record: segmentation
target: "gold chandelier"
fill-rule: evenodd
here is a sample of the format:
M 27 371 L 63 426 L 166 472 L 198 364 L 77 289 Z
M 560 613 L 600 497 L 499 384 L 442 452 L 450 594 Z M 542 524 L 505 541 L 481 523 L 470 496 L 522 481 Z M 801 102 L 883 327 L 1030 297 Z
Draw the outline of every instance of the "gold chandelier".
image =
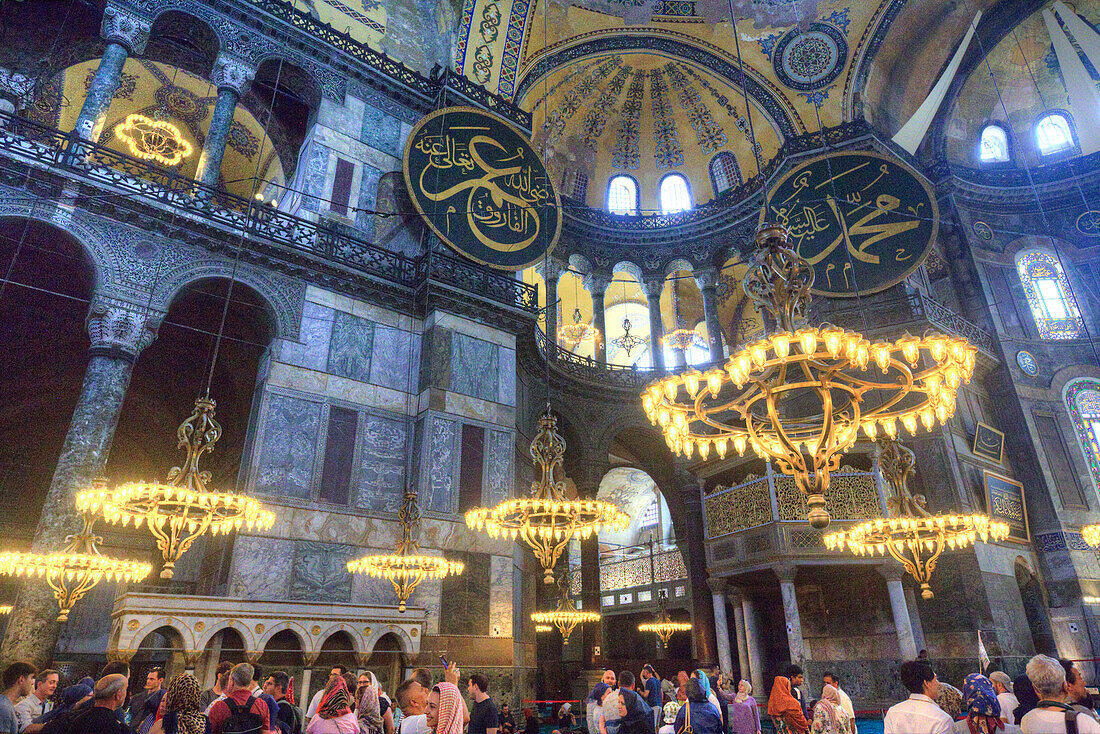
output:
M 678 328 L 665 335 L 664 340 L 671 348 L 682 351 L 686 351 L 693 347 L 701 347 L 706 345 L 698 329 Z
M 922 598 L 933 599 L 930 581 L 940 555 L 946 550 L 956 550 L 972 545 L 979 537 L 984 542 L 990 540 L 1004 540 L 1009 534 L 1009 524 L 991 520 L 987 515 L 929 515 L 923 495 L 911 495 L 907 485 L 915 464 L 914 453 L 895 439 L 881 438 L 880 467 L 894 494 L 887 503 L 891 516 L 863 522 L 846 530 L 824 535 L 823 541 L 829 550 L 842 550 L 846 547 L 858 556 L 890 553 L 920 585 Z
M 643 623 L 638 625 L 639 632 L 652 632 L 657 634 L 664 648 L 667 648 L 672 635 L 678 632 L 690 631 L 692 627 L 691 623 L 678 622 L 672 621 L 666 610 L 662 608 L 659 612 L 655 621 L 650 623 Z
M 629 517 L 613 504 L 597 500 L 567 500 L 563 459 L 566 447 L 565 440 L 557 431 L 557 420 L 549 410 L 540 419 L 538 432 L 531 444 L 530 453 L 541 469 L 541 479 L 533 483 L 528 496 L 505 500 L 491 508 L 475 508 L 465 514 L 466 524 L 474 530 L 487 533 L 494 538 L 502 537 L 520 540 L 532 550 L 545 570 L 544 584 L 554 583 L 554 567 L 572 537 L 587 539 L 604 528 L 622 531 L 629 526 Z
M 854 445 L 860 429 L 873 440 L 879 433 L 896 438 L 900 424 L 913 435 L 921 425 L 928 431 L 954 414 L 956 390 L 973 375 L 976 349 L 962 339 L 929 332 L 921 339 L 908 334 L 894 342 L 871 342 L 858 333 L 827 324 L 815 328 L 804 325 L 814 276 L 813 268 L 787 245 L 788 230 L 777 224 L 763 224 L 757 231 L 758 252 L 743 281 L 744 293 L 775 319 L 780 330 L 743 348 L 723 365 L 703 372 L 693 369 L 652 382 L 643 394 L 643 408 L 653 424 L 660 427 L 671 450 L 690 459 L 696 450 L 703 461 L 714 451 L 721 458 L 732 448 L 742 455 L 747 447 L 760 457 L 774 460 L 782 472 L 791 476 L 807 498 L 809 524 L 821 530 L 831 520 L 825 506 L 831 471 L 837 470 L 842 453 Z
M 192 154 L 193 145 L 183 137 L 180 129 L 166 120 L 154 119 L 135 113 L 127 116 L 124 121 L 115 126 L 115 132 L 128 146 L 132 155 L 145 160 L 152 160 L 167 166 L 176 166 Z
M 550 625 L 546 624 L 535 624 L 535 633 L 547 633 L 553 631 L 554 627 Z M 4 608 L 0 607 L 0 611 Z
M 1100 547 L 1100 524 L 1093 524 L 1082 528 L 1082 536 L 1087 544 L 1093 547 Z
M 575 307 L 572 317 L 573 324 L 563 324 L 558 330 L 558 338 L 572 349 L 584 341 L 591 340 L 597 345 L 601 338 L 600 332 L 591 324 L 584 322 L 579 307 Z
M 415 491 L 406 490 L 398 518 L 402 528 L 402 539 L 397 543 L 395 555 L 369 555 L 347 562 L 348 572 L 365 574 L 370 577 L 387 579 L 391 582 L 398 597 L 400 613 L 406 611 L 407 600 L 418 585 L 425 579 L 441 579 L 447 576 L 460 575 L 464 569 L 464 564 L 438 557 L 417 554 L 419 543 L 413 536 L 413 529 L 419 530 L 421 519 Z
M 538 625 L 546 625 L 549 632 L 549 624 L 557 628 L 563 637 L 563 644 L 568 644 L 569 638 L 573 630 L 580 624 L 591 622 L 599 622 L 601 618 L 600 612 L 589 612 L 578 610 L 570 600 L 568 590 L 569 585 L 567 577 L 563 576 L 558 582 L 561 595 L 557 608 L 551 611 L 531 613 L 531 618 L 536 624 L 536 630 Z
M 609 341 L 612 344 L 625 352 L 628 358 L 634 349 L 646 344 L 644 339 L 630 333 L 633 326 L 628 317 L 625 315 L 622 322 L 623 334 Z
M 11 613 L 13 609 L 13 605 L 0 605 L 0 616 L 7 615 Z
M 71 608 L 102 580 L 129 583 L 143 581 L 152 571 L 151 564 L 120 559 L 102 555 L 96 546 L 104 541 L 93 533 L 94 517 L 84 514 L 82 531 L 66 538 L 66 545 L 63 551 L 52 553 L 16 552 L 0 553 L 0 574 L 31 578 L 44 578 L 57 599 L 60 611 L 57 621 L 66 622 Z M 0 607 L 0 615 L 12 612 L 12 606 Z
M 109 522 L 140 527 L 145 523 L 156 539 L 164 561 L 160 577 L 167 580 L 173 577 L 175 563 L 196 539 L 207 532 L 218 535 L 246 528 L 271 529 L 276 517 L 255 499 L 242 495 L 207 491 L 211 475 L 209 471 L 199 471 L 199 461 L 205 453 L 212 451 L 221 434 L 221 428 L 214 417 L 215 401 L 207 396 L 198 398 L 193 412 L 177 429 L 177 447 L 186 450 L 187 454 L 183 467 L 171 467 L 166 482 L 131 482 L 112 489 L 96 488 L 77 493 L 77 507 L 79 511 L 100 514 Z

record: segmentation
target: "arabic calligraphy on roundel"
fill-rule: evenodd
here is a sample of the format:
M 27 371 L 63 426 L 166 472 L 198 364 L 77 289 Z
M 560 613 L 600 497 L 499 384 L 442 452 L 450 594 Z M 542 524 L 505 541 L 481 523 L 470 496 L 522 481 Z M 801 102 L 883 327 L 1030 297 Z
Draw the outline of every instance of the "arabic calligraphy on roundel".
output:
M 797 250 L 815 269 L 814 292 L 841 296 L 871 293 L 889 287 L 908 275 L 922 262 L 936 234 L 938 215 L 934 198 L 924 183 L 905 167 L 876 153 L 850 152 L 814 159 L 802 165 L 775 187 L 770 203 L 771 213 L 778 222 L 788 227 Z
M 524 147 L 508 148 L 486 135 L 473 135 L 468 142 L 457 140 L 451 135 L 423 134 L 413 147 L 428 157 L 428 164 L 421 171 L 418 180 L 419 189 L 426 199 L 437 202 L 447 202 L 446 225 L 449 235 L 451 216 L 465 215 L 470 232 L 484 245 L 493 249 L 509 252 L 521 250 L 534 242 L 540 231 L 539 208 L 552 203 L 545 179 L 526 161 Z M 460 169 L 459 181 L 439 190 L 433 186 L 444 177 L 432 175 L 447 169 Z M 444 180 L 449 182 L 455 179 L 453 173 Z

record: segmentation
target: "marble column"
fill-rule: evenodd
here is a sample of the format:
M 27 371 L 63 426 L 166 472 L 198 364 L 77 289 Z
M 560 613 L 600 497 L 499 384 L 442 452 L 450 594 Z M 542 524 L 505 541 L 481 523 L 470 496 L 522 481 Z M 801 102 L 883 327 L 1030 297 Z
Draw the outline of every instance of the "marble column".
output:
M 643 285 L 647 295 L 647 302 L 649 314 L 650 338 L 650 349 L 652 361 L 653 372 L 661 373 L 665 372 L 664 351 L 664 328 L 660 305 L 660 298 L 664 285 L 664 278 L 645 279 Z
M 301 715 L 304 721 L 310 700 L 310 688 L 312 673 L 312 666 L 316 660 L 316 655 L 306 657 L 306 665 L 301 676 L 300 686 L 296 686 L 298 701 Z
M 749 659 L 750 680 L 756 696 L 767 696 L 768 691 L 765 687 L 763 676 L 763 664 L 764 656 L 755 609 L 755 605 L 750 593 L 743 591 L 741 597 L 741 604 L 743 613 L 747 651 Z
M 95 143 L 101 135 L 113 97 L 119 85 L 123 66 L 129 55 L 143 53 L 149 38 L 151 24 L 140 16 L 118 6 L 108 5 L 105 11 L 101 27 L 101 35 L 107 43 L 98 67 L 93 77 L 74 128 L 75 132 L 80 139 Z
M 216 187 L 220 176 L 222 159 L 224 155 L 237 104 L 240 98 L 244 94 L 254 75 L 255 71 L 253 67 L 235 58 L 222 55 L 217 59 L 211 81 L 217 86 L 217 97 L 195 175 L 196 181 L 209 187 Z M 200 198 L 209 198 L 211 192 L 207 189 L 202 189 L 199 194 Z
M 585 286 L 592 298 L 593 310 L 593 324 L 598 334 L 594 351 L 595 361 L 600 364 L 606 364 L 606 331 L 605 308 L 605 294 L 610 280 L 602 275 L 591 273 L 585 279 Z
M 752 683 L 751 673 L 753 664 L 749 654 L 744 607 L 744 594 L 740 591 L 735 589 L 730 595 L 730 601 L 734 612 L 735 622 L 735 632 L 738 651 L 740 677 Z
M 905 594 L 905 589 L 902 582 L 903 570 L 900 566 L 879 566 L 878 570 L 886 580 L 902 660 L 911 660 L 917 657 L 917 649 Z
M 81 524 L 73 506 L 75 493 L 89 484 L 104 468 L 135 361 L 141 350 L 153 341 L 163 313 L 148 314 L 142 307 L 96 296 L 93 300 L 87 321 L 91 345 L 82 389 L 45 499 L 32 544 L 32 550 L 40 552 L 61 550 L 66 537 L 76 532 Z M 42 669 L 51 661 L 60 628 L 56 620 L 58 608 L 52 591 L 40 579 L 24 582 L 17 596 L 0 650 L 0 661 L 27 660 Z
M 923 630 L 923 625 L 920 617 L 914 589 L 907 587 L 905 590 L 905 596 L 912 626 L 915 646 L 918 651 L 927 647 Z
M 811 657 L 805 648 L 797 600 L 794 578 L 797 572 L 797 567 L 780 567 L 775 569 L 780 584 L 790 653 L 791 663 L 801 665 Z
M 707 268 L 696 271 L 696 279 L 701 291 L 704 310 L 704 317 L 707 325 L 711 362 L 721 362 L 724 358 L 722 330 L 718 312 L 718 302 L 716 292 L 719 274 L 717 268 Z
M 677 544 L 684 556 L 688 575 L 688 587 L 691 591 L 692 629 L 695 656 L 701 668 L 718 662 L 715 640 L 715 622 L 713 605 L 705 592 L 708 575 L 706 564 L 706 551 L 703 537 L 702 496 L 700 482 L 680 465 L 675 470 L 679 492 L 679 500 L 683 509 L 684 526 L 687 530 L 685 538 L 677 537 Z
M 728 628 L 728 621 L 726 611 L 726 597 L 727 583 L 725 579 L 719 578 L 711 578 L 708 582 L 711 592 L 714 615 L 718 663 L 721 670 L 727 674 L 733 672 L 733 665 Z
M 545 303 L 546 307 L 545 316 L 545 331 L 548 347 L 557 347 L 558 313 L 558 280 L 565 270 L 557 262 L 548 258 L 545 264 L 539 263 L 536 267 L 544 279 L 545 287 Z
M 594 534 L 587 540 L 581 540 L 581 594 L 582 608 L 587 611 L 601 611 L 601 597 L 598 536 Z M 610 468 L 606 459 L 578 459 L 569 468 L 567 474 L 575 483 L 580 499 L 595 499 L 603 477 Z M 603 640 L 603 622 L 583 624 L 580 631 L 582 642 L 582 666 L 591 669 L 597 666 L 596 647 L 600 648 L 601 657 L 607 654 Z

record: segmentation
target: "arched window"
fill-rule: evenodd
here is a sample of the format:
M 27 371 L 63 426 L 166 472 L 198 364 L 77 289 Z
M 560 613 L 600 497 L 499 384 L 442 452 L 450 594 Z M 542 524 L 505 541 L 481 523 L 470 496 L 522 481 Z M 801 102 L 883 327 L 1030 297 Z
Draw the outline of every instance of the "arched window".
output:
M 715 193 L 717 195 L 742 183 L 741 173 L 735 156 L 726 150 L 715 155 L 709 164 L 710 174 Z
M 1066 151 L 1074 147 L 1075 143 L 1071 126 L 1068 118 L 1064 113 L 1055 112 L 1044 115 L 1038 122 L 1035 129 L 1038 148 L 1042 155 L 1050 155 Z
M 1045 339 L 1071 339 L 1079 337 L 1082 327 L 1082 320 L 1074 302 L 1070 297 L 1070 286 L 1058 259 L 1051 254 L 1041 251 L 1029 251 L 1018 256 L 1017 265 L 1019 276 L 1027 297 L 1041 337 Z
M 608 190 L 608 208 L 611 213 L 622 215 L 636 215 L 638 208 L 638 195 L 637 184 L 632 177 L 624 175 L 617 175 L 610 180 Z
M 1008 162 L 1010 158 L 1007 132 L 1003 126 L 992 123 L 985 126 L 981 132 L 980 141 L 979 158 L 982 163 L 989 163 Z
M 660 183 L 660 199 L 661 213 L 667 215 L 690 210 L 692 206 L 692 201 L 689 186 L 686 178 L 680 174 L 668 174 Z
M 1065 399 L 1083 452 L 1089 465 L 1090 470 L 1095 480 L 1100 482 L 1100 381 L 1089 379 L 1081 379 L 1071 383 L 1066 390 Z
M 659 516 L 659 509 L 657 500 L 653 500 L 646 508 L 639 523 L 639 529 L 645 529 L 658 526 Z

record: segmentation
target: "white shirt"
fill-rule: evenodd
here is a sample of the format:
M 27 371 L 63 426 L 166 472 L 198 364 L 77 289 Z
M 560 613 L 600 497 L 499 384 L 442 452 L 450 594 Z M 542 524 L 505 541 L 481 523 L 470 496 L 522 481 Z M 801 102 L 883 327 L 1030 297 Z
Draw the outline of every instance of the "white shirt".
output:
M 1036 708 L 1026 714 L 1020 722 L 1020 728 L 1023 734 L 1065 734 L 1065 712 L 1060 710 L 1048 710 Z M 1100 734 L 1100 723 L 1091 717 L 1083 713 L 1078 715 L 1076 721 L 1079 734 Z
M 952 730 L 953 734 L 971 734 L 967 720 L 966 719 L 954 722 Z M 1011 724 L 1006 724 L 1003 730 L 998 730 L 998 734 L 1021 734 L 1021 728 Z
M 42 702 L 33 692 L 19 701 L 14 707 L 17 724 L 17 732 L 21 731 L 32 723 L 33 719 L 53 709 L 53 703 L 50 701 Z
M 1006 691 L 997 695 L 998 700 L 1001 708 L 1001 717 L 1008 724 L 1015 724 L 1014 713 L 1015 708 L 1019 707 L 1019 702 L 1014 693 Z
M 922 694 L 911 694 L 908 700 L 899 703 L 889 709 L 884 719 L 884 734 L 952 734 L 953 719 L 930 698 Z
M 841 708 L 848 714 L 850 719 L 854 721 L 855 715 L 853 704 L 848 694 L 838 687 L 837 689 L 841 702 Z
M 403 717 L 402 720 L 399 734 L 432 734 L 426 723 L 426 714 L 421 714 Z
M 324 693 L 324 688 L 322 688 L 312 698 L 306 712 L 306 720 L 311 722 L 318 709 Z

